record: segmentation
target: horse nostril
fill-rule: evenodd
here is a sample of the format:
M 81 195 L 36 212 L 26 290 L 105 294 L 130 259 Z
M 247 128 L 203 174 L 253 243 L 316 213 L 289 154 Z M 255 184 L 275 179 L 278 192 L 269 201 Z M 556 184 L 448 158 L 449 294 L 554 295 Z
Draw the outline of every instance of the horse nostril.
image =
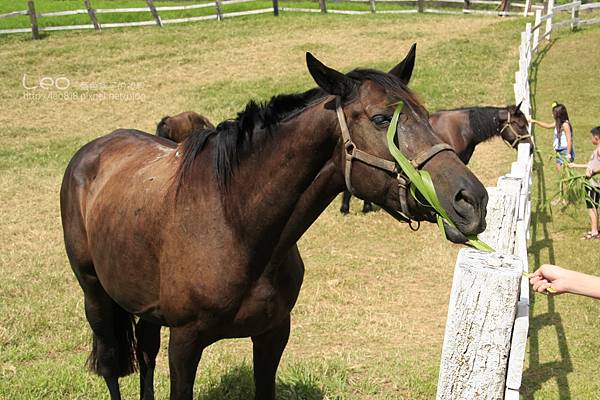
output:
M 457 214 L 466 219 L 470 219 L 474 217 L 477 202 L 475 200 L 472 194 L 468 190 L 460 189 L 456 194 L 454 200 L 454 207 Z

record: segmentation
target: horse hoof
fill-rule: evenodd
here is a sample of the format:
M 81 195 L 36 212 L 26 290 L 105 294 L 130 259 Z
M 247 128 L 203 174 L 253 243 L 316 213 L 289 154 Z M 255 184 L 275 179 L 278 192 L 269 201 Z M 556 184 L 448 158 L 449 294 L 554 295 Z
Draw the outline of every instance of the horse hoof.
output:
M 367 213 L 373 211 L 372 205 L 369 203 L 365 203 L 362 210 L 362 213 Z
M 341 214 L 346 215 L 349 213 L 349 208 L 345 207 L 341 207 L 340 210 Z

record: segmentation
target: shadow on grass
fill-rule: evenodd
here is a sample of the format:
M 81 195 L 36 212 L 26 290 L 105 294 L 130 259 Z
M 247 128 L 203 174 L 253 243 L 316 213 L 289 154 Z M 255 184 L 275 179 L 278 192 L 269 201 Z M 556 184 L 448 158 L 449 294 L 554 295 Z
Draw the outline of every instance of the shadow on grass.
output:
M 232 369 L 220 378 L 219 384 L 202 393 L 198 397 L 199 400 L 248 400 L 254 398 L 254 389 L 253 372 L 252 368 L 246 365 L 241 365 Z M 311 379 L 305 380 L 301 378 L 294 382 L 282 382 L 278 380 L 276 390 L 278 400 L 323 400 L 325 396 L 321 389 Z
M 530 318 L 529 343 L 529 367 L 523 372 L 523 384 L 521 390 L 523 398 L 529 400 L 534 398 L 535 392 L 541 388 L 542 384 L 552 379 L 556 379 L 560 399 L 566 399 L 571 398 L 570 388 L 567 376 L 573 369 L 565 333 L 560 314 L 556 312 L 554 298 L 550 295 L 547 299 L 548 312 Z M 534 161 L 534 170 L 536 175 L 537 195 L 531 217 L 531 244 L 528 253 L 533 256 L 533 263 L 534 269 L 540 267 L 542 253 L 547 253 L 547 258 L 550 263 L 555 263 L 555 256 L 552 238 L 549 229 L 552 220 L 552 216 L 548 197 L 544 169 L 544 159 L 537 151 Z M 540 346 L 540 332 L 545 327 L 554 327 L 560 354 L 560 361 L 540 363 L 540 351 L 544 351 Z M 554 43 L 553 41 L 541 50 L 533 61 L 531 69 L 530 82 L 532 98 L 532 113 L 534 116 L 537 105 L 535 101 L 536 95 L 538 71 L 539 65 Z M 530 297 L 530 309 L 534 311 L 537 301 L 542 298 L 532 293 Z

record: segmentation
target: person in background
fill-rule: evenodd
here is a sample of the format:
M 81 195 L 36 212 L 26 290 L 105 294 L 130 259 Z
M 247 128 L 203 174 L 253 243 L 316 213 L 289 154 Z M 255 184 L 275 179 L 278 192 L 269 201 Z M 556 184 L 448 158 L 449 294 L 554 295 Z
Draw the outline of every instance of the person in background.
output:
M 562 104 L 555 102 L 552 105 L 552 112 L 554 119 L 554 123 L 548 123 L 536 120 L 532 118 L 531 123 L 536 124 L 544 128 L 550 129 L 554 128 L 553 148 L 557 154 L 556 163 L 559 171 L 565 159 L 569 162 L 573 162 L 575 158 L 575 153 L 573 141 L 573 130 L 566 107 Z
M 559 267 L 559 266 L 548 264 L 544 264 L 530 276 L 530 283 L 534 291 L 542 293 L 549 293 L 546 291 L 550 288 L 554 289 L 553 294 L 569 293 L 591 297 L 596 299 L 600 299 L 600 277 L 587 274 Z
M 568 167 L 577 168 L 586 168 L 586 176 L 589 180 L 590 186 L 587 190 L 585 203 L 589 214 L 591 226 L 591 230 L 585 234 L 584 239 L 593 239 L 600 238 L 598 231 L 598 206 L 600 203 L 600 177 L 592 177 L 600 171 L 600 125 L 591 130 L 591 138 L 592 144 L 596 147 L 592 153 L 589 162 L 586 164 L 578 164 L 570 163 Z

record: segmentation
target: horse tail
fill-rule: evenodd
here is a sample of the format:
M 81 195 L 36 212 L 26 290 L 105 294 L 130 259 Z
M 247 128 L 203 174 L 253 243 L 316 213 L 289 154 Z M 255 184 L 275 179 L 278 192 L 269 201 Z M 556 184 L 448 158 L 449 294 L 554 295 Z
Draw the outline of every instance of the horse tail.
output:
M 96 374 L 104 376 L 106 372 L 107 360 L 102 360 L 102 357 L 108 357 L 112 359 L 108 363 L 110 370 L 110 375 L 118 377 L 122 377 L 137 371 L 136 342 L 134 331 L 134 326 L 135 322 L 134 317 L 115 303 L 113 303 L 113 331 L 115 343 L 112 347 L 113 351 L 107 353 L 103 351 L 99 351 L 99 341 L 96 335 L 93 335 L 92 349 L 90 354 L 86 363 L 88 368 Z
M 170 139 L 170 128 L 168 124 L 167 125 L 167 121 L 170 117 L 171 116 L 166 116 L 161 119 L 157 125 L 156 133 L 156 137 L 157 136 Z

